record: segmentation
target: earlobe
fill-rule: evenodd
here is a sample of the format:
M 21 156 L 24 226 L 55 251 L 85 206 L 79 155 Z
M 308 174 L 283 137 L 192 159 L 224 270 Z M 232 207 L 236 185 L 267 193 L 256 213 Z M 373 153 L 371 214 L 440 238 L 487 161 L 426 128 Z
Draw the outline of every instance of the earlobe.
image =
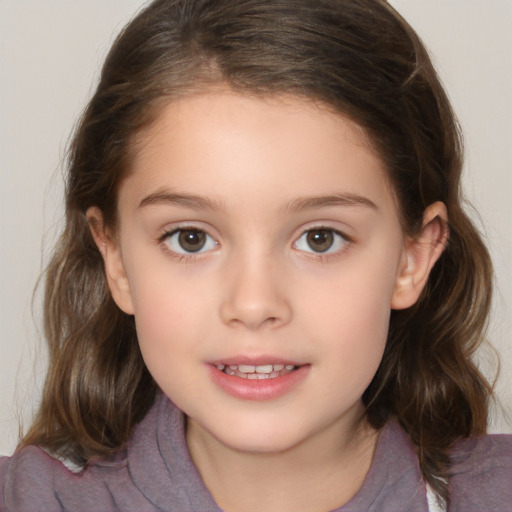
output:
M 113 299 L 121 310 L 128 314 L 134 314 L 134 310 L 131 295 L 129 281 L 125 269 L 119 244 L 115 237 L 106 228 L 101 210 L 96 207 L 92 207 L 87 210 L 86 216 L 92 235 L 99 250 L 103 258 L 107 280 Z
M 422 228 L 419 236 L 406 241 L 403 257 L 399 269 L 391 302 L 391 309 L 404 309 L 412 306 L 418 299 L 428 280 L 429 275 L 432 268 L 443 252 L 447 243 L 449 234 L 447 222 L 448 221 L 446 207 L 443 202 L 436 202 L 426 208 L 423 218 Z

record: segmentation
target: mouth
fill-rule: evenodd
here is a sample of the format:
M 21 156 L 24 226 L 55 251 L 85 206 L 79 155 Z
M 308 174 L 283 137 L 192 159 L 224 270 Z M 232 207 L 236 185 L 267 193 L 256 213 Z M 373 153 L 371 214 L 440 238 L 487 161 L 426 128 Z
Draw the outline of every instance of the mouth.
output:
M 272 379 L 284 376 L 297 370 L 300 366 L 292 364 L 273 364 L 251 365 L 247 364 L 233 365 L 221 364 L 215 365 L 219 371 L 227 375 L 238 377 L 243 379 L 254 380 L 259 380 Z
M 211 380 L 221 389 L 228 394 L 238 399 L 260 401 L 276 399 L 289 393 L 298 388 L 307 377 L 310 372 L 311 364 L 296 364 L 291 361 L 283 361 L 271 362 L 266 358 L 258 358 L 259 360 L 247 360 L 243 357 L 209 363 Z

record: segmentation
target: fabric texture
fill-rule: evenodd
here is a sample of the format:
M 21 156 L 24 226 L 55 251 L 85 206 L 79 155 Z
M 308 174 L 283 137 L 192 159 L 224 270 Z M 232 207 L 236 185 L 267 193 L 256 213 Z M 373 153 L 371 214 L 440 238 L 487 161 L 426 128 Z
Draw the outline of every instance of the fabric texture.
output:
M 75 512 L 152 512 L 156 511 L 177 512 L 217 512 L 221 511 L 204 485 L 189 455 L 185 441 L 183 414 L 164 396 L 160 395 L 144 420 L 137 426 L 129 443 L 115 458 L 91 464 L 83 473 L 75 473 L 37 447 L 27 447 L 13 456 L 0 458 L 0 512 L 62 511 Z M 381 432 L 371 468 L 360 490 L 350 501 L 334 512 L 428 512 L 428 507 L 425 486 L 421 477 L 416 456 L 408 436 L 396 423 L 391 422 Z M 512 512 L 512 435 L 493 435 L 460 443 L 454 452 L 454 475 L 451 488 L 452 500 L 451 512 Z

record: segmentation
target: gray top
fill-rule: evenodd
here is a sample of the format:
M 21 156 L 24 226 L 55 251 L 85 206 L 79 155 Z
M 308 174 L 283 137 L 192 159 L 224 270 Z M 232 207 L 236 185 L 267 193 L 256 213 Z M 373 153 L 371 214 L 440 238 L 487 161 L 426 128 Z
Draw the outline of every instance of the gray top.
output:
M 183 414 L 164 396 L 160 395 L 144 420 L 137 426 L 129 443 L 115 458 L 95 463 L 82 473 L 76 474 L 35 446 L 27 447 L 13 456 L 0 458 L 0 512 L 58 511 L 81 512 L 87 511 L 104 512 L 118 511 L 131 512 L 167 511 L 172 512 L 221 512 L 204 484 L 190 457 L 185 443 Z M 381 432 L 371 468 L 360 490 L 350 501 L 335 512 L 428 512 L 425 486 L 421 477 L 415 452 L 407 435 L 396 423 L 390 422 Z M 454 451 L 453 479 L 451 485 L 452 504 L 449 512 L 512 512 L 512 435 L 493 435 L 461 442 Z

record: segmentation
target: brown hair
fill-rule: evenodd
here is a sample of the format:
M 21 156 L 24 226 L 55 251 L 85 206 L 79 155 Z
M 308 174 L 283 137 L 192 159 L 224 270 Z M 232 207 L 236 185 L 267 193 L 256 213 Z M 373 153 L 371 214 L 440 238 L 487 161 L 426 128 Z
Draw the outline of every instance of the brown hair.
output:
M 485 433 L 490 387 L 470 359 L 482 338 L 490 303 L 492 267 L 481 238 L 462 209 L 460 186 L 462 151 L 458 127 L 446 95 L 422 43 L 407 23 L 383 0 L 155 0 L 121 32 L 105 62 L 98 87 L 82 117 L 70 148 L 66 195 L 66 226 L 46 274 L 45 329 L 50 351 L 50 365 L 40 411 L 22 445 L 37 444 L 82 464 L 115 451 L 127 441 L 133 428 L 149 410 L 157 389 L 140 356 L 133 319 L 119 310 L 112 299 L 106 283 L 102 260 L 84 215 L 89 206 L 98 206 L 108 226 L 116 227 L 116 190 L 129 169 L 137 134 L 154 121 L 163 103 L 220 82 L 240 92 L 262 95 L 293 94 L 325 103 L 361 125 L 385 162 L 398 199 L 404 231 L 413 236 L 420 229 L 424 209 L 437 200 L 447 204 L 450 236 L 448 246 L 433 270 L 421 298 L 413 308 L 392 312 L 388 344 L 379 370 L 363 397 L 370 423 L 378 429 L 395 417 L 417 445 L 423 477 L 443 499 L 448 500 L 449 450 L 458 439 Z

